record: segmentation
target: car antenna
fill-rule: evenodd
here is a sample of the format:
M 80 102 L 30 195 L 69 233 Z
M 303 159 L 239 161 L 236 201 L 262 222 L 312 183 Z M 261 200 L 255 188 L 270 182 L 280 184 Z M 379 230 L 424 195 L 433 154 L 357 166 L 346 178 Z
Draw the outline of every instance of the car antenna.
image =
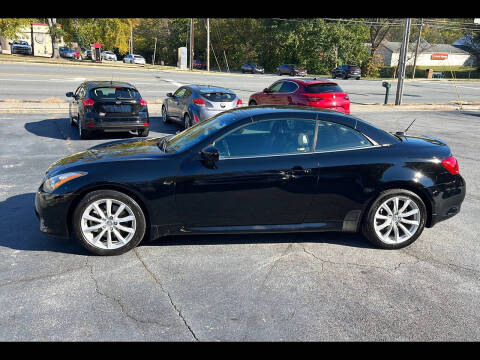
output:
M 406 134 L 409 129 L 413 124 L 416 120 L 416 117 L 405 130 L 406 131 L 401 132 L 403 131 L 398 131 L 397 130 L 396 135 L 398 135 L 402 136 Z

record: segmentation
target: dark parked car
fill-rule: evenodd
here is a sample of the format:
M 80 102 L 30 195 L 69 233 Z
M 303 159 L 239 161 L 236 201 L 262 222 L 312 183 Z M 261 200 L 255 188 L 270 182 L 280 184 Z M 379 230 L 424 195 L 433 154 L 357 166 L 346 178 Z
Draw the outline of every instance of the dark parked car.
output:
M 179 88 L 173 93 L 168 93 L 166 98 L 163 103 L 162 110 L 162 117 L 164 122 L 174 121 L 181 124 L 185 129 L 222 112 L 242 105 L 241 99 L 232 91 L 226 88 L 203 85 L 187 85 Z
M 23 40 L 16 40 L 8 44 L 12 45 L 11 46 L 11 53 L 14 54 L 24 54 L 31 55 L 32 53 L 32 48 L 28 42 Z
M 351 65 L 343 65 L 334 69 L 332 72 L 332 78 L 340 77 L 341 78 L 346 79 L 350 78 L 354 78 L 358 81 L 361 77 L 361 69 L 359 66 Z
M 207 67 L 206 63 L 199 60 L 194 60 L 193 67 L 195 69 L 204 70 L 202 69 L 207 69 Z
M 72 233 L 86 249 L 100 255 L 121 254 L 135 247 L 143 238 L 154 239 L 165 235 L 323 231 L 362 232 L 372 242 L 381 248 L 396 249 L 409 245 L 419 237 L 423 230 L 458 213 L 465 196 L 465 181 L 459 173 L 457 162 L 444 142 L 424 136 L 393 135 L 352 116 L 306 107 L 271 106 L 238 108 L 225 112 L 177 134 L 155 139 L 128 141 L 98 147 L 63 158 L 50 165 L 36 194 L 35 207 L 42 232 L 67 238 Z
M 89 137 L 93 131 L 102 131 L 106 132 L 119 131 L 137 131 L 139 136 L 148 137 L 150 123 L 147 105 L 136 88 L 132 85 L 125 82 L 97 81 L 88 81 L 81 84 L 74 93 L 69 91 L 66 96 L 72 99 L 69 104 L 70 120 L 71 125 L 78 127 L 80 138 L 85 139 Z
M 306 76 L 307 74 L 307 70 L 302 68 L 300 68 L 296 65 L 288 64 L 283 64 L 277 68 L 277 74 L 280 75 L 301 76 Z
M 85 60 L 92 60 L 92 51 L 90 50 L 86 50 L 82 55 L 82 59 Z
M 348 95 L 335 82 L 313 79 L 288 79 L 278 80 L 269 87 L 260 92 L 252 94 L 249 99 L 249 105 L 302 105 L 328 109 L 350 114 L 350 101 Z
M 264 73 L 264 68 L 255 63 L 246 63 L 240 67 L 243 74 L 244 73 L 249 72 L 253 74 L 256 73 Z
M 59 48 L 59 55 L 64 58 L 76 59 L 76 51 L 70 48 L 70 47 L 65 46 Z

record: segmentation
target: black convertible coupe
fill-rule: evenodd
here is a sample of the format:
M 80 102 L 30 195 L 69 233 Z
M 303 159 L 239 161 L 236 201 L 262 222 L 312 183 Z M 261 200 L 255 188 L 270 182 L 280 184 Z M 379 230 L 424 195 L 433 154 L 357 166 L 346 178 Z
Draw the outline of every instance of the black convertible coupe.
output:
M 357 118 L 336 112 L 305 107 L 257 106 L 233 109 L 202 122 L 180 133 L 155 139 L 128 140 L 96 147 L 58 160 L 49 167 L 36 194 L 35 205 L 42 232 L 67 238 L 72 234 L 91 252 L 101 255 L 117 255 L 132 249 L 143 239 L 155 239 L 164 235 L 273 232 L 332 231 L 361 232 L 371 241 L 381 248 L 396 249 L 406 246 L 416 240 L 423 230 L 458 213 L 465 195 L 465 182 L 459 173 L 458 164 L 447 145 L 438 139 L 388 133 Z

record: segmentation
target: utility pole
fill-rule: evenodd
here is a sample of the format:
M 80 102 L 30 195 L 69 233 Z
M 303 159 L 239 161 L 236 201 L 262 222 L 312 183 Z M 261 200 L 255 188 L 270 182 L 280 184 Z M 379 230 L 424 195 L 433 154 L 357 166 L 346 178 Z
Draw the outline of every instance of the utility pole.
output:
M 190 66 L 190 70 L 193 70 L 193 59 L 194 53 L 193 55 L 194 39 L 194 31 L 193 24 L 194 26 L 193 18 L 191 18 L 190 21 Z
M 156 64 L 155 63 L 156 46 L 157 44 L 157 39 L 155 36 L 155 43 L 153 57 L 153 61 L 152 65 Z
M 133 54 L 133 25 L 131 25 L 131 30 L 130 34 L 131 32 L 130 36 L 131 34 L 130 41 L 130 54 Z
M 416 78 L 415 77 L 415 72 L 417 59 L 419 46 L 421 38 L 421 34 L 423 26 L 423 19 L 422 17 L 418 36 L 417 41 L 415 55 L 413 68 L 412 79 Z
M 207 66 L 207 71 L 210 71 L 210 33 L 209 18 L 206 19 L 207 27 L 207 60 L 206 58 Z
M 410 31 L 411 19 L 407 18 L 405 21 L 403 36 L 401 49 L 400 53 L 399 66 L 398 80 L 397 87 L 395 105 L 401 105 L 403 93 L 403 88 L 405 75 L 407 52 L 408 54 L 408 47 Z

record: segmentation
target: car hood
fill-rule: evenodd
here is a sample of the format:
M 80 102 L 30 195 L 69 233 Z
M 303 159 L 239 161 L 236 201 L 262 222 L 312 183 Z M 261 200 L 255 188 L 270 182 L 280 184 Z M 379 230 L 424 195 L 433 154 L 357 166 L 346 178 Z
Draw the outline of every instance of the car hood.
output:
M 63 172 L 67 169 L 83 165 L 94 163 L 129 160 L 144 158 L 159 157 L 165 154 L 158 148 L 157 144 L 160 138 L 139 139 L 132 139 L 116 141 L 93 147 L 87 150 L 70 155 L 56 161 L 49 166 L 46 172 L 46 176 L 48 176 Z

